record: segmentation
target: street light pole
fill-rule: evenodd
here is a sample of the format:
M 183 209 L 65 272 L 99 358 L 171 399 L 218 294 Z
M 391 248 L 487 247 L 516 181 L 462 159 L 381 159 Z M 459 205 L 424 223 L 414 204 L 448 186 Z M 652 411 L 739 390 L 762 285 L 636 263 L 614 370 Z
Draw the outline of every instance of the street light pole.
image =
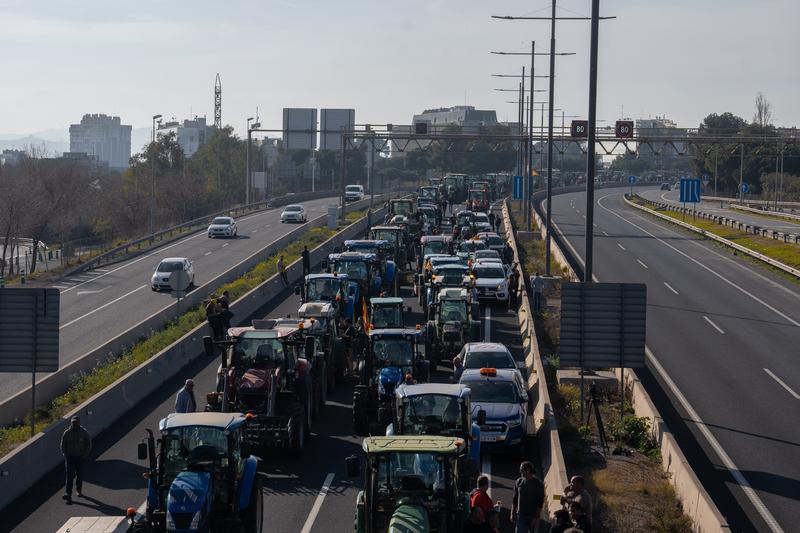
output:
M 155 219 L 155 193 L 156 189 L 155 184 L 155 153 L 157 149 L 155 145 L 156 134 L 155 131 L 155 126 L 156 120 L 161 118 L 162 114 L 158 114 L 152 116 L 152 131 L 151 154 L 151 189 L 149 227 L 150 225 L 150 235 L 154 235 Z
M 251 134 L 250 123 L 255 117 L 250 117 L 246 119 L 247 138 L 246 151 L 246 169 L 245 176 L 246 190 L 246 194 L 245 205 L 249 205 L 250 201 L 250 158 L 251 138 Z
M 592 0 L 591 31 L 590 58 L 589 85 L 587 165 L 587 192 L 585 241 L 586 257 L 584 276 L 584 283 L 592 283 L 593 253 L 593 221 L 594 199 L 594 181 L 596 156 L 595 152 L 596 128 L 597 79 L 598 61 L 599 8 L 599 0 Z M 548 212 L 553 208 L 548 204 Z M 583 412 L 583 401 L 581 404 Z
M 552 195 L 552 169 L 553 147 L 554 80 L 555 58 L 555 35 L 556 13 L 556 0 L 552 0 L 552 15 L 551 28 L 550 51 L 549 81 L 548 130 L 548 153 L 547 186 L 546 237 L 545 248 L 545 268 L 546 276 L 550 276 L 551 272 L 551 219 L 552 209 L 551 205 Z
M 526 192 L 526 198 L 525 225 L 526 231 L 530 231 L 532 224 L 532 209 L 533 181 L 532 171 L 533 151 L 533 112 L 534 102 L 535 58 L 535 41 L 531 41 L 531 48 L 530 87 L 528 113 L 528 134 L 526 144 L 528 156 L 526 163 L 525 182 L 527 183 Z

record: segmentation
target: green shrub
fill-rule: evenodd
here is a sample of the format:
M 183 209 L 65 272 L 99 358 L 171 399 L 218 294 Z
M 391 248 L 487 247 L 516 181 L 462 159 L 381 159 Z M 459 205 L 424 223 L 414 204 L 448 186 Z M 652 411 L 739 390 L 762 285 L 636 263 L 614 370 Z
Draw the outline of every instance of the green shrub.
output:
M 635 448 L 641 452 L 652 456 L 653 452 L 658 453 L 658 444 L 651 434 L 650 422 L 647 417 L 637 417 L 634 415 L 625 415 L 621 421 L 611 421 L 608 425 L 610 435 L 613 440 L 619 443 Z

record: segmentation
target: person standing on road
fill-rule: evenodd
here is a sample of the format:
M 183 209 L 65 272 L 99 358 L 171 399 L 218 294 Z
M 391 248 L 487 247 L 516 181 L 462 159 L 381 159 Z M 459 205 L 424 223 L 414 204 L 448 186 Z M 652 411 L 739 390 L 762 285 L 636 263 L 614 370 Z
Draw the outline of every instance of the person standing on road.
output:
M 310 254 L 307 246 L 303 246 L 305 247 L 301 253 L 302 259 L 303 277 L 307 276 L 310 272 Z
M 510 521 L 515 524 L 515 533 L 535 533 L 537 528 L 544 501 L 544 485 L 534 474 L 534 467 L 530 461 L 523 461 L 519 468 L 520 476 L 514 483 L 514 493 L 510 516 Z
M 218 300 L 220 315 L 223 326 L 226 333 L 231 326 L 231 319 L 233 315 L 229 308 L 230 306 L 230 295 L 228 290 L 222 292 L 222 296 Z
M 489 222 L 492 229 L 493 230 L 495 230 L 496 224 L 496 216 L 494 212 L 495 211 L 490 211 L 488 215 Z
M 504 264 L 512 264 L 514 260 L 514 252 L 512 248 L 507 241 L 504 246 L 502 254 Z
M 452 379 L 454 383 L 459 383 L 461 375 L 462 375 L 464 370 L 462 361 L 460 356 L 455 356 L 453 359 L 453 369 L 454 367 Z
M 193 390 L 194 384 L 192 379 L 187 379 L 184 386 L 181 388 L 177 394 L 175 402 L 175 413 L 191 413 L 196 412 L 196 403 Z
M 277 269 L 281 279 L 285 286 L 288 287 L 289 283 L 288 278 L 284 261 L 284 255 L 280 255 L 277 264 Z
M 516 310 L 518 304 L 518 300 L 519 280 L 520 275 L 518 267 L 518 263 L 514 263 L 512 266 L 509 283 L 509 299 L 508 301 L 510 310 Z
M 87 430 L 80 425 L 80 418 L 74 415 L 71 419 L 70 426 L 62 435 L 60 446 L 62 454 L 65 460 L 66 479 L 65 488 L 65 493 L 62 497 L 68 505 L 72 503 L 72 490 L 74 481 L 78 497 L 82 497 L 83 471 L 84 461 L 88 456 L 92 449 L 91 437 Z
M 494 507 L 494 505 L 488 494 L 489 484 L 489 477 L 485 475 L 480 475 L 477 480 L 477 486 L 470 494 L 470 507 L 480 507 L 485 517 Z
M 544 284 L 544 279 L 541 277 L 539 272 L 537 271 L 534 278 L 531 280 L 531 284 L 533 292 L 534 300 L 534 314 L 540 314 L 542 309 L 542 299 Z

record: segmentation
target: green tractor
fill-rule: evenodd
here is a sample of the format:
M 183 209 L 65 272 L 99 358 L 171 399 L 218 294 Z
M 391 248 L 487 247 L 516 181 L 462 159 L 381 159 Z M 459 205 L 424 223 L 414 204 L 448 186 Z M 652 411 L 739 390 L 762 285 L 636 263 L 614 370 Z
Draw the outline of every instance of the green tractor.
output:
M 472 298 L 471 291 L 466 288 L 442 288 L 435 294 L 435 299 L 429 306 L 429 319 L 426 332 L 426 356 L 430 363 L 431 367 L 435 369 L 438 364 L 444 360 L 452 360 L 467 342 L 481 342 L 481 324 L 479 318 L 479 304 Z
M 414 260 L 414 241 L 407 229 L 401 226 L 391 225 L 384 225 L 380 226 L 373 226 L 370 230 L 370 239 L 377 240 L 384 240 L 389 242 L 391 247 L 387 252 L 388 257 L 393 260 L 397 270 L 397 274 L 400 285 L 405 284 L 413 284 L 413 279 L 414 273 L 412 261 Z
M 384 436 L 365 438 L 362 444 L 366 464 L 364 470 L 364 488 L 357 496 L 355 527 L 356 533 L 400 533 L 461 532 L 469 516 L 469 492 L 463 489 L 461 465 L 467 452 L 464 439 L 456 437 L 434 436 Z M 348 477 L 358 477 L 362 469 L 360 457 L 354 455 L 346 459 Z

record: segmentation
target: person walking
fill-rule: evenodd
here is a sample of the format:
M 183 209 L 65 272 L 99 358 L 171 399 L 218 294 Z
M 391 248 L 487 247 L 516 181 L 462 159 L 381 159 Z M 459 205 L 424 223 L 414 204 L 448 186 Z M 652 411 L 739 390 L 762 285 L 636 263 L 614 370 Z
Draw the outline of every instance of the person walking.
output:
M 310 254 L 307 246 L 303 246 L 305 247 L 301 253 L 302 259 L 303 277 L 307 276 L 311 272 L 310 267 Z
M 277 262 L 277 269 L 282 281 L 287 288 L 289 284 L 288 278 L 284 261 L 284 255 L 281 254 Z
M 194 383 L 192 379 L 187 379 L 184 386 L 179 391 L 176 396 L 175 405 L 175 413 L 192 413 L 196 412 L 196 402 L 193 390 L 194 390 Z
M 577 475 L 571 478 L 570 483 L 565 489 L 565 492 L 561 499 L 562 506 L 568 509 L 571 518 L 577 526 L 585 533 L 590 533 L 592 529 L 592 521 L 593 505 L 591 496 L 585 487 L 584 477 Z
M 503 258 L 503 262 L 507 264 L 512 264 L 514 260 L 514 252 L 512 248 L 507 241 L 504 246 L 502 254 Z
M 534 278 L 531 281 L 531 286 L 533 291 L 534 301 L 534 314 L 540 314 L 542 309 L 542 299 L 544 284 L 544 279 L 541 277 L 539 272 L 537 271 Z
M 515 262 L 512 266 L 509 283 L 509 299 L 508 301 L 510 310 L 515 310 L 518 305 L 518 301 L 519 281 L 520 273 L 518 267 L 518 263 Z
M 83 482 L 84 462 L 90 454 L 92 448 L 91 437 L 87 430 L 80 425 L 80 418 L 77 416 L 73 416 L 70 422 L 70 426 L 62 435 L 60 446 L 62 454 L 65 460 L 66 479 L 65 486 L 65 492 L 62 497 L 68 505 L 72 503 L 72 496 L 73 482 L 74 480 L 78 498 L 83 496 L 82 486 Z
M 494 231 L 496 227 L 496 216 L 493 210 L 488 215 L 489 222 L 492 229 Z
M 461 375 L 462 375 L 464 370 L 463 363 L 460 356 L 455 356 L 453 359 L 453 369 L 452 381 L 455 383 L 459 383 Z
M 534 467 L 530 461 L 525 461 L 520 464 L 519 470 L 520 476 L 514 483 L 514 493 L 510 516 L 510 521 L 515 524 L 515 533 L 535 533 L 537 528 L 544 501 L 544 485 L 534 474 Z

